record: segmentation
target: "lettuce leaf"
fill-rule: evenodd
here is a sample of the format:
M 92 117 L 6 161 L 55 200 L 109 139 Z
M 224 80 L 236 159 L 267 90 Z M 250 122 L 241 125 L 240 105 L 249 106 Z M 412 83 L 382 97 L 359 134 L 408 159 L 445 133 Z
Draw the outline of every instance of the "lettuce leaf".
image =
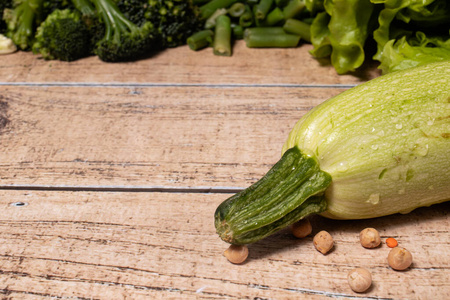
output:
M 311 42 L 314 47 L 310 52 L 315 58 L 322 58 L 330 56 L 332 49 L 330 39 L 330 31 L 328 25 L 330 20 L 330 16 L 325 12 L 322 12 L 317 14 L 313 21 L 311 25 Z
M 317 14 L 311 26 L 311 41 L 314 47 L 310 52 L 314 57 L 319 58 L 331 56 L 331 63 L 339 74 L 343 74 L 356 69 L 363 63 L 365 59 L 364 44 L 370 32 L 368 29 L 373 9 L 373 4 L 367 0 L 325 0 L 324 5 L 325 11 Z
M 306 8 L 311 14 L 315 15 L 316 13 L 324 10 L 323 4 L 324 0 L 304 0 L 304 3 Z
M 368 27 L 373 10 L 374 5 L 368 0 L 325 0 L 324 5 L 325 11 L 330 17 L 328 25 L 329 35 L 328 37 L 332 48 L 331 55 L 331 62 L 338 74 L 343 74 L 352 71 L 361 66 L 365 59 L 364 45 L 369 33 Z
M 323 11 L 318 11 L 311 26 L 311 41 L 314 47 L 310 52 L 316 58 L 331 56 L 331 63 L 340 75 L 356 69 L 361 66 L 367 56 L 369 40 L 376 45 L 371 51 L 372 59 L 379 61 L 383 73 L 391 72 L 430 62 L 445 60 L 449 59 L 450 4 L 450 0 L 323 0 Z M 320 0 L 305 0 L 311 6 Z
M 404 36 L 410 35 L 414 35 L 414 32 L 427 30 L 431 33 L 442 32 L 442 28 L 446 28 L 446 33 L 448 34 L 450 19 L 450 6 L 447 0 L 369 0 L 373 3 L 380 4 L 384 4 L 384 8 L 379 14 L 378 20 L 379 26 L 373 33 L 373 37 L 377 43 L 377 51 L 373 59 L 381 60 L 384 48 L 387 42 L 393 39 L 400 39 Z
M 398 40 L 391 40 L 386 43 L 383 49 L 380 59 L 381 63 L 379 67 L 382 71 L 383 74 L 396 71 L 437 61 L 450 60 L 450 38 L 446 39 L 439 37 L 432 37 L 428 38 L 423 32 L 417 32 L 415 37 L 409 39 L 405 36 L 404 36 Z

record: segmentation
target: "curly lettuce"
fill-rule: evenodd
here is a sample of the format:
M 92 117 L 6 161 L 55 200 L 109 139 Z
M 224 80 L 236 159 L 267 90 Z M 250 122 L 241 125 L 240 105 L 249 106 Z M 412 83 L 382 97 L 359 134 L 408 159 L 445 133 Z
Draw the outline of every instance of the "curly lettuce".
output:
M 314 47 L 310 52 L 315 58 L 322 58 L 330 56 L 332 51 L 332 48 L 330 40 L 330 31 L 328 25 L 330 20 L 330 16 L 325 12 L 322 12 L 317 14 L 312 23 L 310 28 L 311 36 L 311 42 Z
M 374 56 L 374 59 L 381 60 L 385 45 L 392 40 L 399 40 L 405 37 L 412 36 L 417 32 L 428 32 L 431 34 L 440 36 L 448 34 L 450 23 L 450 3 L 446 0 L 371 0 L 372 3 L 384 4 L 384 8 L 381 11 L 378 18 L 379 27 L 373 32 L 373 36 L 377 44 L 377 52 Z
M 369 26 L 374 6 L 369 0 L 324 0 L 324 6 L 327 17 L 322 13 L 318 14 L 312 25 L 311 29 L 312 41 L 314 48 L 311 52 L 315 57 L 323 57 L 324 53 L 329 52 L 331 56 L 331 62 L 338 74 L 342 74 L 352 71 L 361 66 L 365 59 L 364 45 L 366 40 L 369 35 Z
M 323 0 L 323 10 L 317 13 L 311 26 L 311 41 L 314 47 L 310 52 L 314 57 L 319 58 L 330 56 L 332 64 L 339 74 L 350 72 L 361 66 L 368 56 L 380 62 L 380 67 L 384 73 L 391 72 L 431 62 L 449 60 L 450 20 L 450 1 L 446 0 Z M 368 48 L 374 43 L 373 51 Z
M 389 40 L 384 46 L 380 59 L 381 63 L 379 67 L 382 71 L 383 74 L 438 61 L 450 60 L 450 38 L 446 39 L 439 37 L 428 37 L 422 32 L 417 32 L 416 36 L 411 38 L 404 36 L 398 40 Z

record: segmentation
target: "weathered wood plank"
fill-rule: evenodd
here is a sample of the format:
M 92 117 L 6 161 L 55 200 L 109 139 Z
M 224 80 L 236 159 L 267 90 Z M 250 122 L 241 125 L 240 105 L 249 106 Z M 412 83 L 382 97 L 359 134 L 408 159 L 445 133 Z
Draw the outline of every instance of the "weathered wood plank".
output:
M 33 87 L 1 86 L 0 93 L 4 116 L 8 119 L 0 135 L 0 170 L 2 186 L 91 187 L 129 187 L 146 188 L 159 186 L 172 187 L 244 187 L 258 179 L 279 159 L 281 148 L 295 122 L 311 108 L 343 90 L 334 88 L 244 87 L 149 87 L 145 88 L 71 87 Z
M 74 82 L 91 83 L 129 83 L 202 84 L 356 84 L 379 75 L 379 71 L 375 69 L 373 63 L 369 63 L 362 68 L 357 73 L 339 76 L 326 60 L 318 61 L 307 52 L 312 49 L 311 45 L 306 45 L 293 49 L 248 49 L 243 41 L 238 41 L 234 47 L 234 55 L 230 57 L 213 56 L 211 48 L 196 52 L 192 51 L 186 46 L 167 50 L 158 54 L 152 58 L 133 63 L 104 63 L 96 57 L 92 57 L 72 62 L 46 61 L 31 53 L 21 52 L 2 57 L 0 68 L 0 82 L 49 83 Z
M 231 265 L 221 254 L 227 245 L 215 235 L 212 216 L 217 205 L 228 196 L 216 194 L 77 192 L 19 191 L 0 191 L 0 293 L 26 299 L 42 299 L 54 297 L 70 297 L 82 299 L 143 299 L 147 298 L 170 299 L 220 299 L 253 298 L 280 299 L 305 297 L 313 299 L 322 297 L 349 298 L 448 299 L 450 292 L 449 232 L 450 218 L 450 204 L 446 203 L 417 210 L 408 215 L 399 215 L 363 221 L 334 221 L 316 217 L 312 218 L 314 232 L 327 229 L 337 242 L 334 251 L 324 256 L 314 249 L 311 236 L 301 240 L 296 239 L 286 230 L 250 246 L 249 260 L 244 265 Z M 403 272 L 395 272 L 387 266 L 386 260 L 389 249 L 384 245 L 379 249 L 366 250 L 359 245 L 358 235 L 360 230 L 368 226 L 378 228 L 383 240 L 391 235 L 414 254 L 413 268 Z M 346 273 L 354 267 L 366 267 L 372 272 L 374 283 L 371 290 L 363 294 L 352 293 L 347 284 Z M 17 202 L 24 202 L 25 206 L 12 206 Z

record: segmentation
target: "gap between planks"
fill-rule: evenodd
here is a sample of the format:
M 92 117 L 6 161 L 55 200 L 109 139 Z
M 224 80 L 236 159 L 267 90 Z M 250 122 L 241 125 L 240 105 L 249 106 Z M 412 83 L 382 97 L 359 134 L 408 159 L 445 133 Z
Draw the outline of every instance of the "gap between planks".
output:
M 219 194 L 235 194 L 245 189 L 241 187 L 175 187 L 157 186 L 139 187 L 117 186 L 45 186 L 37 185 L 33 186 L 29 185 L 9 185 L 5 186 L 0 186 L 0 190 L 10 190 L 45 191 L 58 191 L 81 192 L 130 192 L 135 193 L 146 192 L 169 193 L 181 193 L 204 194 L 212 193 Z
M 107 83 L 93 82 L 86 83 L 80 82 L 54 82 L 50 83 L 38 82 L 0 82 L 0 86 L 12 86 L 35 87 L 109 87 L 114 88 L 141 87 L 145 88 L 158 87 L 196 87 L 219 88 L 253 88 L 257 87 L 274 88 L 316 88 L 320 89 L 327 88 L 344 88 L 351 89 L 359 84 L 217 84 L 201 83 L 203 84 L 195 83 L 125 83 L 111 82 Z

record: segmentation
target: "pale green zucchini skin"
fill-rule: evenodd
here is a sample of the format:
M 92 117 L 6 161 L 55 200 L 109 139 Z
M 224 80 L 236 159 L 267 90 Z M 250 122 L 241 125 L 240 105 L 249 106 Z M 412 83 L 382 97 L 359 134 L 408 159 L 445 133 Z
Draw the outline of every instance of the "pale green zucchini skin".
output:
M 396 213 L 407 213 L 416 208 L 450 200 L 450 60 L 405 70 L 384 75 L 348 90 L 322 103 L 303 116 L 293 129 L 283 147 L 282 158 L 264 178 L 247 189 L 226 200 L 216 209 L 215 224 L 217 232 L 224 241 L 235 244 L 245 244 L 254 242 L 312 213 L 320 213 L 325 217 L 339 219 L 361 219 L 378 217 Z M 310 192 L 297 195 L 291 180 L 286 180 L 286 176 L 295 176 L 306 186 L 314 188 Z M 309 162 L 311 171 L 292 175 L 288 169 L 301 169 L 304 162 Z M 274 201 L 273 195 L 284 194 Z M 283 207 L 288 209 L 273 209 L 273 206 Z M 323 178 L 319 184 L 317 178 Z
M 450 61 L 449 61 L 387 74 L 348 90 L 326 101 L 312 110 L 295 125 L 283 147 L 283 152 L 294 145 L 317 158 L 321 169 L 331 175 L 333 181 L 325 193 L 328 206 L 324 216 L 341 219 L 360 219 L 377 217 L 397 213 L 407 213 L 416 208 L 450 200 Z

